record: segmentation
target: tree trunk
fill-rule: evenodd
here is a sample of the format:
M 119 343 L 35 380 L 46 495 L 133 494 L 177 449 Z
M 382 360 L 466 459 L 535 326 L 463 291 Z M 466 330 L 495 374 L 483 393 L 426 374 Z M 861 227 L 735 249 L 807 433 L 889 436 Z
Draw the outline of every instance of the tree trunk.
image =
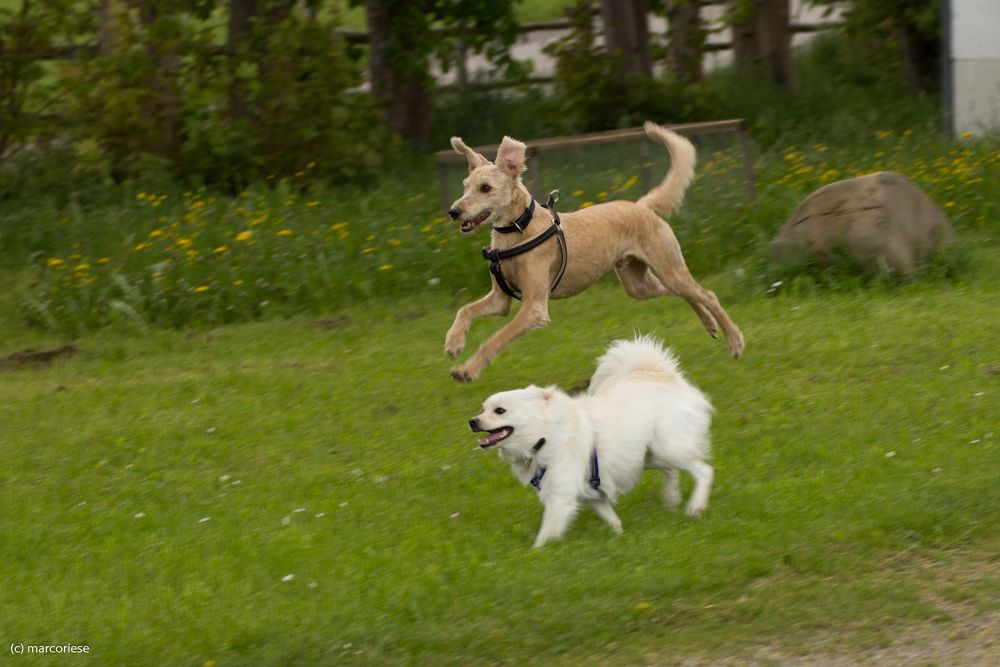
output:
M 917 28 L 909 23 L 904 18 L 899 21 L 899 32 L 906 68 L 907 78 L 911 92 L 915 94 L 934 92 L 938 87 L 940 71 L 939 64 L 940 45 L 921 34 Z
M 414 56 L 415 49 L 408 48 L 408 38 L 412 21 L 395 21 L 390 3 L 385 0 L 366 0 L 365 5 L 368 23 L 370 84 L 373 97 L 382 105 L 384 117 L 391 130 L 400 137 L 421 147 L 429 144 L 430 126 L 430 81 L 426 56 Z M 418 10 L 403 8 L 404 12 Z
M 732 42 L 734 65 L 741 69 L 755 70 L 760 67 L 761 55 L 756 33 L 756 8 L 751 0 L 730 0 L 729 7 L 729 13 L 732 36 Z
M 155 24 L 159 19 L 159 12 L 154 3 L 141 3 L 139 17 L 146 31 L 147 37 L 146 49 L 153 66 L 153 74 L 150 83 L 150 95 L 146 96 L 143 103 L 145 117 L 156 125 L 157 129 L 153 138 L 152 152 L 175 164 L 179 162 L 182 143 L 183 115 L 182 110 L 183 102 L 179 84 L 182 63 L 176 40 L 168 39 L 153 40 L 152 36 L 155 32 Z
M 789 24 L 789 0 L 757 0 L 757 31 L 764 68 L 764 73 L 772 82 L 792 92 L 797 89 L 797 81 L 791 44 L 792 35 Z
M 788 90 L 793 91 L 798 87 L 791 44 L 792 35 L 789 23 L 789 0 L 731 0 L 730 9 L 734 63 L 739 68 L 755 71 L 768 80 Z
M 252 28 L 252 21 L 258 11 L 258 0 L 230 0 L 228 4 L 229 10 L 226 50 L 229 58 L 237 62 L 249 45 Z M 229 117 L 231 122 L 237 122 L 251 119 L 251 114 L 245 93 L 239 81 L 234 78 L 228 92 L 229 110 Z
M 702 56 L 702 48 L 706 37 L 701 25 L 699 0 L 666 0 L 666 11 L 668 22 L 669 47 L 668 54 L 668 69 L 681 82 L 695 82 L 703 79 Z
M 648 0 L 601 0 L 601 11 L 605 43 L 608 53 L 620 57 L 623 67 L 623 73 L 627 75 L 649 77 L 652 73 L 652 66 L 648 43 Z

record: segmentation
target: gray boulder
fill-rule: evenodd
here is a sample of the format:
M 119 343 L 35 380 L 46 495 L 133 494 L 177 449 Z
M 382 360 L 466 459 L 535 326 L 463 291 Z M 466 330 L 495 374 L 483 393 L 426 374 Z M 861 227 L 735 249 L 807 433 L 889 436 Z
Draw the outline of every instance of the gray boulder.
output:
M 832 183 L 813 192 L 802 201 L 775 236 L 772 247 L 775 257 L 783 263 L 796 264 L 811 262 L 829 264 L 838 250 L 844 252 L 860 265 L 909 274 L 921 263 L 931 259 L 941 244 L 954 242 L 955 234 L 950 222 L 942 210 L 914 183 L 899 173 L 884 171 Z

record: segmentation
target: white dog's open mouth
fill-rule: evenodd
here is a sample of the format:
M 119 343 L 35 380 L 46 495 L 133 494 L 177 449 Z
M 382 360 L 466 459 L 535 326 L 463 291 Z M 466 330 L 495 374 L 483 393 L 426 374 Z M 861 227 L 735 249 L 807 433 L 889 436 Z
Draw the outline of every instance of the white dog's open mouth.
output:
M 468 233 L 473 231 L 487 219 L 491 214 L 490 209 L 482 212 L 473 218 L 462 222 L 459 229 L 464 233 Z
M 505 426 L 487 431 L 487 436 L 479 440 L 480 448 L 487 449 L 497 446 L 502 441 L 511 435 L 514 431 L 513 427 Z

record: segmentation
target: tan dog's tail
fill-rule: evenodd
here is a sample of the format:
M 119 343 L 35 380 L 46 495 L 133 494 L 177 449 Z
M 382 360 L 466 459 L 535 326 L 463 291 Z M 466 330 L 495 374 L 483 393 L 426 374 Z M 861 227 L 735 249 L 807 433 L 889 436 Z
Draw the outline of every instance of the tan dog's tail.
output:
M 693 179 L 696 161 L 696 151 L 690 141 L 677 133 L 648 121 L 644 125 L 644 130 L 649 137 L 665 144 L 671 156 L 671 166 L 663 181 L 638 200 L 637 204 L 644 206 L 665 215 L 669 215 L 679 207 L 683 200 L 685 192 Z

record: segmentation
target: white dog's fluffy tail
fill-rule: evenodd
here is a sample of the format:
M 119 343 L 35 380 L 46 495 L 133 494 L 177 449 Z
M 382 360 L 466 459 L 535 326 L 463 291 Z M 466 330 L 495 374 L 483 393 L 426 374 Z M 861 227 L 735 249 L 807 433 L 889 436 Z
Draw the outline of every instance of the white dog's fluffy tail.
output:
M 649 335 L 635 337 L 633 340 L 614 340 L 603 356 L 599 358 L 596 370 L 590 381 L 589 390 L 591 394 L 607 381 L 638 372 L 674 377 L 682 376 L 679 363 L 668 348 L 664 348 L 660 342 Z
M 659 212 L 667 217 L 681 205 L 684 195 L 694 176 L 696 160 L 696 151 L 690 141 L 675 132 L 648 121 L 643 126 L 648 137 L 661 142 L 666 146 L 671 156 L 671 166 L 663 181 L 638 200 L 638 204 Z

